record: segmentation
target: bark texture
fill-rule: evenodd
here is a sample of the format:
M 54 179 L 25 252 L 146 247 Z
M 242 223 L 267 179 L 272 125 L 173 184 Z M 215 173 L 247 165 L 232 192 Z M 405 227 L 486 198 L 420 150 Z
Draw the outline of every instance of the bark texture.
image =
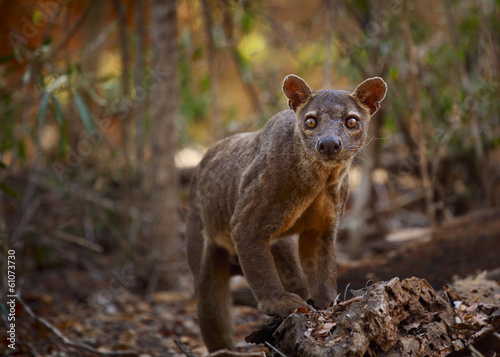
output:
M 179 110 L 179 95 L 177 75 L 176 10 L 176 1 L 169 1 L 151 0 L 151 30 L 153 53 L 153 66 L 152 70 L 156 75 L 155 82 L 152 86 L 152 155 L 153 191 L 151 195 L 153 210 L 153 229 L 154 235 L 149 257 L 155 262 L 157 269 L 167 272 L 160 275 L 167 286 L 172 287 L 177 285 L 176 273 L 178 250 L 176 232 L 177 210 L 177 176 L 174 158 L 177 146 L 177 132 L 176 127 Z
M 456 283 L 455 288 L 449 285 L 439 294 L 423 279 L 413 278 L 401 280 L 397 278 L 384 282 L 377 283 L 367 288 L 354 292 L 354 298 L 321 311 L 312 311 L 305 314 L 294 313 L 280 323 L 276 318 L 247 337 L 247 342 L 262 343 L 266 341 L 287 356 L 458 356 L 470 354 L 473 349 L 480 351 L 484 356 L 489 355 L 500 348 L 500 339 L 494 335 L 500 331 L 500 310 L 498 302 L 500 287 L 496 282 L 485 279 L 486 273 L 478 277 Z M 271 356 L 280 355 L 271 349 Z

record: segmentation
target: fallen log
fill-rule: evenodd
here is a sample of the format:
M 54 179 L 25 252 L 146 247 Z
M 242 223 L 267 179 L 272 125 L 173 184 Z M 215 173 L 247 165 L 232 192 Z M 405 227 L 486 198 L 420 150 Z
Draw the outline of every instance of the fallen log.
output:
M 469 214 L 444 223 L 433 230 L 421 230 L 421 235 L 409 240 L 405 238 L 415 233 L 415 230 L 408 230 L 398 235 L 404 238 L 399 242 L 387 240 L 371 248 L 385 251 L 382 257 L 347 265 L 339 265 L 339 274 L 338 279 L 339 293 L 348 285 L 354 289 L 362 288 L 368 280 L 379 281 L 388 280 L 395 276 L 402 278 L 417 276 L 424 278 L 435 288 L 440 289 L 444 283 L 451 281 L 453 276 L 457 275 L 462 277 L 479 270 L 491 270 L 500 267 L 500 208 L 494 208 L 486 210 L 476 211 Z
M 415 278 L 403 279 L 395 278 L 389 281 L 376 283 L 368 287 L 354 292 L 354 298 L 321 311 L 303 311 L 294 313 L 284 320 L 275 318 L 261 326 L 246 338 L 247 342 L 256 343 L 267 343 L 275 348 L 269 348 L 270 356 L 418 356 L 457 356 L 470 355 L 472 351 L 477 351 L 487 357 L 500 350 L 500 287 L 496 282 L 487 280 L 484 274 L 475 279 L 447 286 L 439 295 L 426 280 Z

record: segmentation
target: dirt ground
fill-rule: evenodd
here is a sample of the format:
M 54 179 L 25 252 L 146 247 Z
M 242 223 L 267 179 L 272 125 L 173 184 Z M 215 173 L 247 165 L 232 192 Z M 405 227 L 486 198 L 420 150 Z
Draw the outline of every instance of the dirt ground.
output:
M 151 356 L 184 356 L 174 341 L 175 336 L 198 356 L 208 355 L 202 341 L 196 319 L 196 302 L 192 293 L 190 277 L 186 274 L 182 281 L 183 291 L 161 291 L 153 293 L 149 300 L 144 298 L 144 291 L 131 266 L 124 265 L 122 269 L 106 269 L 106 257 L 100 256 L 99 268 L 74 268 L 46 270 L 26 275 L 20 283 L 18 293 L 22 297 L 16 301 L 16 348 L 14 352 L 2 339 L 1 354 L 7 356 L 100 356 L 104 355 Z M 256 356 L 267 350 L 266 346 L 245 343 L 245 337 L 269 319 L 252 307 L 234 306 L 234 315 L 239 352 L 245 355 Z M 333 321 L 322 321 L 322 326 L 318 327 L 318 315 L 313 313 L 303 329 L 304 335 L 309 344 L 325 340 L 325 326 L 335 325 Z M 422 323 L 405 315 L 403 332 L 408 336 L 415 336 L 417 331 L 434 319 Z M 472 314 L 463 314 L 481 318 L 485 317 L 472 300 L 464 304 L 464 310 L 474 308 Z M 468 283 L 457 288 L 460 295 L 478 289 Z M 292 325 L 296 329 L 302 328 L 294 319 L 281 327 L 281 333 Z M 334 308 L 329 315 L 319 316 L 320 320 L 347 312 Z M 246 287 L 243 278 L 233 280 L 233 288 Z M 489 297 L 497 302 L 497 315 L 500 298 L 498 290 Z M 338 343 L 342 334 L 329 336 Z M 472 334 L 465 328 L 463 341 Z M 455 316 L 459 316 L 460 306 L 455 306 Z M 421 316 L 434 316 L 432 311 Z M 484 326 L 485 321 L 476 322 Z
M 16 321 L 16 351 L 11 350 L 3 337 L 0 343 L 0 355 L 9 356 L 89 356 L 110 355 L 151 356 L 184 356 L 174 342 L 174 337 L 177 336 L 198 355 L 206 355 L 207 351 L 202 342 L 196 319 L 196 302 L 189 288 L 190 282 L 187 274 L 182 284 L 187 287 L 183 291 L 162 291 L 154 293 L 148 302 L 144 297 L 144 289 L 139 285 L 133 271 L 125 265 L 123 269 L 84 269 L 72 268 L 47 270 L 28 275 L 20 282 L 18 292 L 22 300 L 16 301 L 15 311 Z M 243 338 L 267 318 L 252 307 L 235 306 L 234 311 L 237 339 L 240 343 L 240 350 L 247 352 L 260 352 L 265 348 L 245 343 Z M 29 315 L 26 306 L 31 309 L 35 317 Z M 67 340 L 58 335 L 58 333 L 65 336 Z

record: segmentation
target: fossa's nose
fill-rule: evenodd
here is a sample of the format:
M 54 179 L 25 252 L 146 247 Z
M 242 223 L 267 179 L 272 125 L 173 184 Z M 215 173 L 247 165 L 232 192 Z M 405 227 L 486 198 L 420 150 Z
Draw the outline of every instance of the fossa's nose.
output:
M 341 139 L 335 136 L 330 136 L 328 137 L 324 137 L 319 140 L 316 147 L 319 153 L 325 155 L 329 157 L 331 157 L 337 154 L 341 151 L 342 147 Z

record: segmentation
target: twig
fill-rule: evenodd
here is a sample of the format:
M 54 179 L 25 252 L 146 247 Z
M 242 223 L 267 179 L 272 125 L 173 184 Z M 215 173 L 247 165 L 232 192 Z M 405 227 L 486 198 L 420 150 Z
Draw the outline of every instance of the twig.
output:
M 296 54 L 297 52 L 297 44 L 289 33 L 281 23 L 275 18 L 269 14 L 261 10 L 258 5 L 254 6 L 251 2 L 248 2 L 244 5 L 246 6 L 245 10 L 248 14 L 264 24 L 268 24 L 273 31 L 281 38 L 286 49 L 288 50 L 291 57 L 292 58 L 298 61 L 299 60 Z M 261 17 L 264 20 L 260 20 Z
M 12 242 L 21 242 L 21 239 L 26 227 L 29 225 L 37 210 L 41 202 L 40 198 L 35 198 L 28 204 L 23 207 L 24 211 L 19 224 L 12 236 Z
M 67 242 L 73 243 L 78 245 L 89 249 L 98 253 L 103 253 L 104 249 L 103 247 L 97 244 L 72 234 L 58 230 L 53 230 L 50 234 L 57 238 L 63 240 Z
M 174 341 L 177 346 L 181 351 L 183 353 L 188 357 L 197 357 L 196 354 L 194 354 L 190 348 L 183 343 L 181 342 L 177 335 L 174 337 Z
M 37 357 L 41 356 L 41 354 L 39 353 L 31 342 L 25 342 L 24 344 L 29 348 L 32 355 L 32 356 Z M 22 344 L 23 344 L 23 342 L 19 343 Z
M 348 283 L 345 289 L 344 294 L 344 301 L 346 301 L 347 293 L 351 283 Z
M 110 236 L 126 254 L 134 264 L 137 264 L 137 253 L 136 255 L 134 249 L 128 240 L 122 239 L 122 232 L 116 227 L 112 223 L 110 219 L 102 209 L 96 209 L 95 212 L 104 224 L 104 225 L 108 227 L 111 234 Z
M 51 324 L 45 319 L 36 315 L 31 309 L 24 301 L 21 297 L 21 293 L 22 292 L 18 291 L 17 296 L 17 300 L 23 307 L 28 314 L 35 320 L 40 323 L 57 336 L 60 341 L 65 345 L 88 351 L 88 352 L 104 356 L 139 356 L 138 352 L 130 350 L 116 351 L 110 351 L 108 352 L 100 351 L 84 343 L 78 342 L 73 341 L 66 336 L 58 329 Z
M 478 357 L 485 357 L 481 352 L 476 349 L 473 345 L 469 345 L 468 347 L 470 351 L 471 351 L 473 356 Z
M 42 35 L 42 39 L 41 44 L 45 43 L 46 39 L 47 41 L 48 36 L 54 25 L 56 20 L 59 16 L 63 7 L 62 4 L 59 4 L 59 5 L 56 12 L 51 18 L 49 21 L 48 25 L 45 28 Z
M 85 203 L 84 207 L 84 211 L 83 224 L 85 232 L 86 241 L 88 241 L 92 242 L 96 240 L 94 224 L 91 216 L 90 213 L 89 205 Z
M 81 26 L 82 26 L 88 15 L 95 1 L 96 0 L 90 0 L 87 4 L 86 8 L 84 9 L 82 14 L 76 23 L 67 31 L 65 36 L 53 49 L 51 53 L 51 55 L 55 55 L 60 52 L 60 51 L 71 39 L 76 33 Z
M 363 296 L 359 296 L 355 297 L 343 302 L 341 302 L 336 306 L 345 306 L 355 302 L 360 301 L 363 299 Z
M 443 286 L 443 291 L 445 292 L 451 306 L 454 306 L 454 301 L 461 301 L 462 299 L 453 288 L 450 284 L 445 284 L 447 285 Z
M 237 49 L 236 42 L 237 42 L 234 36 L 234 26 L 232 20 L 230 12 L 226 12 L 222 15 L 225 17 L 225 22 L 226 26 L 223 26 L 231 57 L 237 71 L 238 76 L 248 97 L 252 104 L 254 111 L 258 113 L 259 118 L 263 118 L 263 110 L 260 101 L 259 96 L 256 90 L 250 81 L 245 78 L 246 77 L 241 64 L 240 56 Z
M 81 199 L 95 204 L 119 214 L 127 215 L 135 219 L 139 219 L 149 224 L 152 220 L 151 214 L 141 213 L 137 206 L 132 206 L 127 209 L 123 207 L 122 201 L 104 197 L 96 191 L 90 188 L 85 187 L 76 183 L 71 183 L 65 187 L 65 191 L 69 192 Z M 51 173 L 50 172 L 41 170 L 33 177 L 33 181 L 39 186 L 43 187 L 50 190 L 54 189 L 48 186 L 44 178 Z
M 261 357 L 262 355 L 261 353 L 243 352 L 231 351 L 227 349 L 220 349 L 209 354 L 207 357 L 214 357 L 230 355 L 230 356 L 245 357 Z
M 272 349 L 273 350 L 281 356 L 284 357 L 288 357 L 280 351 L 267 341 L 265 341 L 265 345 Z
M 134 206 L 129 207 L 128 209 L 124 208 L 121 201 L 115 200 L 108 198 L 104 197 L 95 191 L 91 189 L 87 189 L 77 184 L 71 184 L 69 187 L 69 191 L 78 197 L 82 199 L 93 203 L 110 210 L 120 214 L 128 215 L 133 218 L 142 220 L 146 222 L 151 222 L 151 217 L 144 213 L 142 213 Z

